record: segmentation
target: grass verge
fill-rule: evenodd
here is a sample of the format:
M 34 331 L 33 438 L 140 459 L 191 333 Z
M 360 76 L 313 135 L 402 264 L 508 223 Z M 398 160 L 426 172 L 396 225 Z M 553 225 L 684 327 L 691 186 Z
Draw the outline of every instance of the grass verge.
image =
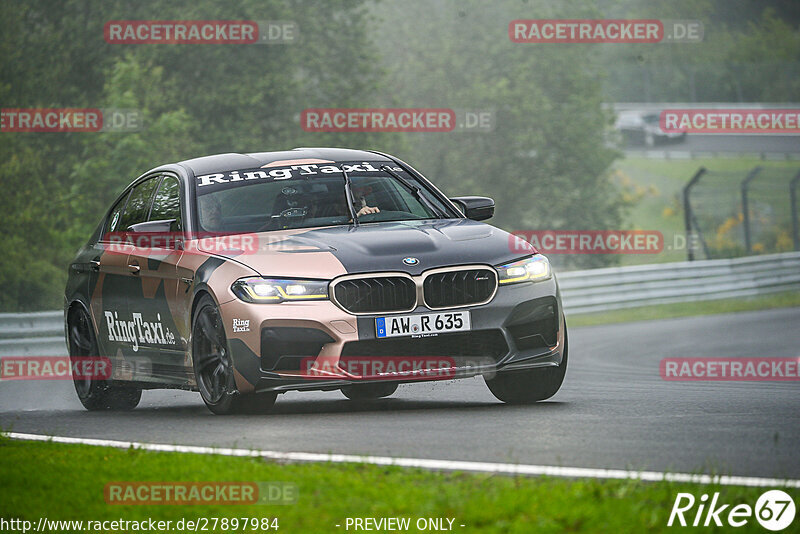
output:
M 20 518 L 36 522 L 42 515 L 51 520 L 171 520 L 222 517 L 279 517 L 279 532 L 346 532 L 346 517 L 410 517 L 412 528 L 418 518 L 455 518 L 453 530 L 463 532 L 527 533 L 532 532 L 654 532 L 667 530 L 667 520 L 678 492 L 690 492 L 698 498 L 704 493 L 720 492 L 719 503 L 754 505 L 763 488 L 703 486 L 691 484 L 559 479 L 542 477 L 527 478 L 457 473 L 438 473 L 421 470 L 353 464 L 279 464 L 258 459 L 114 449 L 109 448 L 0 439 L 0 498 L 3 518 Z M 107 505 L 104 499 L 104 484 L 113 481 L 287 481 L 298 485 L 298 504 L 277 506 L 204 506 Z M 764 531 L 753 517 L 741 531 Z M 788 490 L 797 503 L 800 492 Z
M 724 299 L 708 301 L 666 304 L 617 310 L 605 312 L 578 314 L 568 314 L 568 325 L 572 327 L 649 320 L 749 311 L 800 306 L 800 292 L 782 292 L 773 294 L 749 298 Z

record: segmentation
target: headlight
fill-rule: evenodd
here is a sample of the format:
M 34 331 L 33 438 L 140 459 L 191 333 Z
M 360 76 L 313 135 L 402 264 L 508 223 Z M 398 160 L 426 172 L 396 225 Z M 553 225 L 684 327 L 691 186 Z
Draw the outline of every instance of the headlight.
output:
M 255 303 L 279 303 L 287 301 L 299 301 L 322 300 L 328 299 L 328 281 L 312 280 L 272 279 L 256 277 L 237 280 L 232 286 L 232 290 L 237 297 L 246 302 Z
M 499 284 L 511 284 L 529 281 L 542 281 L 552 278 L 552 273 L 549 262 L 545 256 L 538 254 L 528 258 L 496 267 L 499 276 L 498 280 Z

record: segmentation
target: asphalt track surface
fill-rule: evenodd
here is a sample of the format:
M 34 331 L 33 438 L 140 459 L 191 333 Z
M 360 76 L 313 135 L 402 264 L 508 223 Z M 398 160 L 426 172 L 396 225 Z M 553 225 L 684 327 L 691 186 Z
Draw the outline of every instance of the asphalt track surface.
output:
M 197 393 L 169 391 L 145 391 L 140 408 L 126 413 L 88 413 L 81 408 L 69 381 L 0 382 L 0 426 L 5 431 L 155 443 L 246 448 L 287 452 L 313 452 L 599 468 L 648 470 L 800 479 L 800 382 L 664 382 L 659 376 L 659 361 L 665 357 L 800 357 L 800 308 L 784 309 L 570 329 L 570 365 L 563 388 L 552 400 L 530 406 L 509 406 L 496 401 L 480 378 L 402 386 L 391 398 L 367 402 L 350 402 L 338 392 L 290 393 L 280 396 L 271 415 L 222 417 L 208 413 Z

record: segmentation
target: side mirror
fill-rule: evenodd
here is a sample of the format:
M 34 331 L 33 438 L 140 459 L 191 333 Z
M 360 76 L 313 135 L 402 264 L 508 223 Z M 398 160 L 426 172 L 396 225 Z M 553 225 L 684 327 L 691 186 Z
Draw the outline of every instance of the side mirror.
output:
M 494 215 L 495 205 L 494 200 L 488 197 L 472 196 L 466 196 L 462 197 L 456 197 L 449 199 L 462 209 L 461 210 L 468 219 L 479 221 L 485 220 L 490 218 Z

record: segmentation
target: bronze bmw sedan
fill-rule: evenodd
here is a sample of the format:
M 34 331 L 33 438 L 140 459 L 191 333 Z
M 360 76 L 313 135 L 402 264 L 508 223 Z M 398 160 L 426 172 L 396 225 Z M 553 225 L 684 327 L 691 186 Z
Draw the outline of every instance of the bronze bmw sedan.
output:
M 400 383 L 483 376 L 491 392 L 500 400 L 513 403 L 534 402 L 552 397 L 561 386 L 567 366 L 567 333 L 557 283 L 547 259 L 525 242 L 481 221 L 494 215 L 494 201 L 484 197 L 448 198 L 412 167 L 392 156 L 370 151 L 328 148 L 303 148 L 288 151 L 208 156 L 158 167 L 135 179 L 117 199 L 71 265 L 65 295 L 66 334 L 71 359 L 104 358 L 111 364 L 111 374 L 74 380 L 81 403 L 89 410 L 132 409 L 138 404 L 143 389 L 175 388 L 199 391 L 208 409 L 217 414 L 267 411 L 280 393 L 292 390 L 340 390 L 351 400 L 390 396 Z

